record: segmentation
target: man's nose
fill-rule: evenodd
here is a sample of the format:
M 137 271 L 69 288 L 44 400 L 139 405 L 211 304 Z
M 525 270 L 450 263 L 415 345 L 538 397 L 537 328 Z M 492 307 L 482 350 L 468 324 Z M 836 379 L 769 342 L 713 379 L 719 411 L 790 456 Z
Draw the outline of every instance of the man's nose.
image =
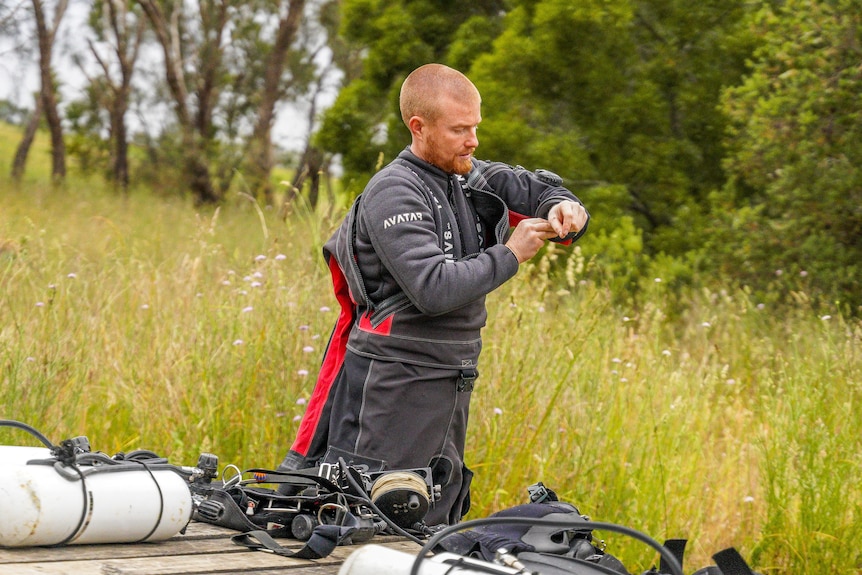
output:
M 473 148 L 477 147 L 479 143 L 476 128 L 470 130 L 466 143 L 467 147 Z

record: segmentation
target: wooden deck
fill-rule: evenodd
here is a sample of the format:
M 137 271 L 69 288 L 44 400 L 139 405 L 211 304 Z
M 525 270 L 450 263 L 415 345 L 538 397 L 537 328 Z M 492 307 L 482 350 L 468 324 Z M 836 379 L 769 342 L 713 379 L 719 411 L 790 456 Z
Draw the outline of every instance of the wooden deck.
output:
M 203 523 L 191 522 L 184 533 L 162 542 L 135 544 L 87 545 L 71 545 L 59 548 L 0 548 L 0 575 L 188 575 L 228 573 L 266 575 L 336 575 L 342 563 L 359 546 L 340 546 L 328 557 L 314 561 L 282 557 L 271 553 L 249 550 L 232 542 L 230 537 L 238 532 Z M 369 543 L 385 546 L 415 555 L 419 550 L 419 545 L 405 538 L 390 536 L 375 536 Z M 279 544 L 292 549 L 302 547 L 302 542 L 290 539 L 280 539 Z

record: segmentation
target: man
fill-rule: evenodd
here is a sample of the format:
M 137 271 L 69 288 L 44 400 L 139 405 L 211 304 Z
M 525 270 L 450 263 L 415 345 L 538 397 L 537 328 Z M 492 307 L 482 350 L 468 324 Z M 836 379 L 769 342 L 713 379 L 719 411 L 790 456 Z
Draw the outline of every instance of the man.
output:
M 481 346 L 480 331 L 486 320 L 485 296 L 515 275 L 520 264 L 532 258 L 548 239 L 573 240 L 583 235 L 590 217 L 582 205 L 549 171 L 539 175 L 503 164 L 475 161 L 481 100 L 478 90 L 462 73 L 439 64 L 428 64 L 413 71 L 401 86 L 400 103 L 402 117 L 413 138 L 410 146 L 371 179 L 343 224 L 323 248 L 343 310 L 328 345 L 321 371 L 296 439 L 280 469 L 299 469 L 344 458 L 348 463 L 367 465 L 372 471 L 431 467 L 435 484 L 442 485 L 442 496 L 425 517 L 428 525 L 457 523 L 467 511 L 471 473 L 463 463 L 469 403 Z M 522 219 L 510 234 L 508 210 L 533 217 Z

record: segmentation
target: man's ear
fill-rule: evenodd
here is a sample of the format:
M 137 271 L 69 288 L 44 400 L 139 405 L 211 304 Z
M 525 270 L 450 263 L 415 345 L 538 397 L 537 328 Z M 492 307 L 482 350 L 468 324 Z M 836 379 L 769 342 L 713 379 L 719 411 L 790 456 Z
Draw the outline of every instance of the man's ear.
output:
M 421 138 L 423 135 L 423 130 L 427 125 L 424 119 L 419 116 L 412 116 L 409 120 L 407 124 L 412 136 Z

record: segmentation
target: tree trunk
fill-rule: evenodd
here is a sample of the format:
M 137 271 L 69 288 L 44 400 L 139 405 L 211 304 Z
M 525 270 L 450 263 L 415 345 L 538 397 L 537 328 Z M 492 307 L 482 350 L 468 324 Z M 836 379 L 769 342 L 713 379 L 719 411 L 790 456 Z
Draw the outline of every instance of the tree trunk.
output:
M 273 192 L 270 176 L 274 163 L 271 136 L 272 127 L 275 119 L 275 106 L 279 99 L 281 80 L 288 53 L 296 35 L 304 8 L 305 0 L 289 0 L 286 14 L 280 19 L 275 42 L 267 60 L 266 72 L 258 109 L 256 124 L 249 145 L 246 159 L 249 182 L 256 197 L 262 197 L 268 205 L 272 203 Z
M 112 173 L 115 180 L 123 190 L 127 189 L 130 181 L 128 159 L 128 132 L 125 118 L 129 103 L 133 73 L 145 29 L 145 19 L 138 16 L 134 34 L 130 32 L 131 24 L 128 12 L 129 8 L 128 0 L 121 2 L 107 1 L 110 18 L 110 26 L 116 41 L 115 53 L 119 64 L 120 81 L 118 86 L 111 81 L 112 101 L 110 105 L 111 127 L 111 134 L 113 141 L 113 158 Z M 106 77 L 110 78 L 108 66 L 101 60 L 93 48 L 93 52 L 104 69 Z
M 191 143 L 188 145 L 184 146 L 184 161 L 186 172 L 186 180 L 191 190 L 197 205 L 206 204 L 213 204 L 219 202 L 221 198 L 214 188 L 208 165 L 200 150 L 198 145 Z M 183 140 L 190 136 L 188 134 Z
M 301 194 L 304 185 L 307 178 L 309 181 L 308 201 L 311 208 L 315 209 L 319 200 L 320 180 L 320 176 L 324 166 L 324 153 L 318 148 L 310 144 L 308 144 L 300 160 L 288 195 L 286 201 L 292 201 L 296 196 Z
M 112 174 L 115 181 L 124 190 L 128 189 L 129 182 L 128 151 L 128 140 L 127 129 L 125 121 L 125 102 L 115 101 L 112 113 L 112 136 L 114 149 L 113 156 Z
M 196 125 L 199 129 L 210 119 L 210 112 L 206 109 L 199 110 L 194 121 L 189 106 L 189 94 L 182 65 L 181 44 L 179 26 L 180 13 L 178 9 L 168 15 L 164 13 L 158 3 L 153 0 L 137 0 L 145 12 L 163 52 L 167 85 L 174 102 L 174 108 L 182 135 L 183 153 L 182 161 L 186 174 L 186 180 L 197 204 L 218 202 L 220 198 L 215 190 L 205 155 L 203 141 L 210 137 L 208 126 L 203 133 L 195 134 Z M 209 107 L 211 91 L 207 91 L 204 100 L 198 102 L 203 109 Z
M 20 181 L 23 176 L 29 151 L 35 138 L 42 115 L 42 100 L 40 94 L 35 99 L 35 107 L 31 115 L 25 128 L 24 134 L 16 150 L 13 162 L 11 174 L 13 180 Z
M 66 171 L 66 153 L 61 120 L 59 113 L 55 88 L 53 80 L 51 64 L 53 44 L 57 30 L 67 5 L 67 0 L 58 0 L 50 30 L 46 22 L 41 0 L 32 0 L 36 22 L 40 57 L 39 63 L 41 86 L 40 90 L 44 114 L 51 134 L 52 156 L 52 178 L 55 183 L 60 183 L 65 179 Z
M 310 179 L 309 191 L 308 196 L 309 204 L 312 210 L 316 210 L 319 198 L 320 181 L 320 177 L 323 161 L 323 153 L 317 148 L 312 148 L 312 153 L 309 158 L 308 168 Z

